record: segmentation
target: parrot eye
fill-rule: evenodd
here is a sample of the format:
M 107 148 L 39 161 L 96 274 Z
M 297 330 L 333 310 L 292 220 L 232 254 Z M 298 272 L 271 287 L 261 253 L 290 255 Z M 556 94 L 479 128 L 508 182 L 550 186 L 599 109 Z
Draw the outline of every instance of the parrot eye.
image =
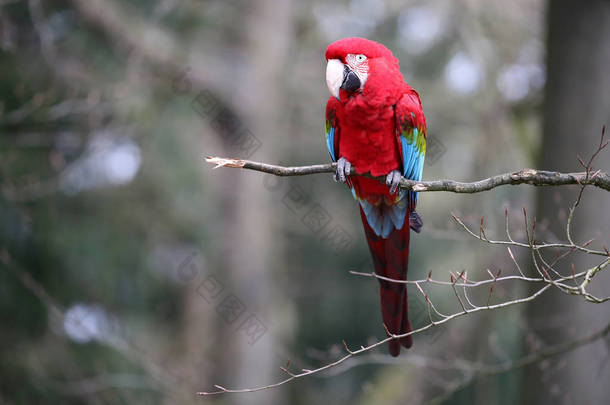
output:
M 357 56 L 356 54 L 356 61 L 359 63 L 361 63 L 365 61 L 366 60 L 366 56 L 362 54 L 358 54 Z

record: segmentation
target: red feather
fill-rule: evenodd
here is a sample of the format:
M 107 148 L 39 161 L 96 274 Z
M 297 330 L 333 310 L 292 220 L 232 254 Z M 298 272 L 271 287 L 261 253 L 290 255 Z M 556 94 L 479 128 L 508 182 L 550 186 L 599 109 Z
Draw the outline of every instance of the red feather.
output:
M 409 249 L 410 229 L 407 222 L 400 230 L 393 230 L 388 238 L 384 239 L 377 235 L 371 228 L 361 208 L 360 211 L 366 237 L 373 260 L 376 274 L 395 280 L 406 280 L 407 276 Z M 411 331 L 411 326 L 408 316 L 408 302 L 406 284 L 390 282 L 379 279 L 382 316 L 383 321 L 389 332 L 393 334 L 403 334 Z M 399 356 L 401 343 L 405 348 L 410 348 L 413 344 L 411 335 L 399 340 L 392 340 L 388 343 L 391 356 Z

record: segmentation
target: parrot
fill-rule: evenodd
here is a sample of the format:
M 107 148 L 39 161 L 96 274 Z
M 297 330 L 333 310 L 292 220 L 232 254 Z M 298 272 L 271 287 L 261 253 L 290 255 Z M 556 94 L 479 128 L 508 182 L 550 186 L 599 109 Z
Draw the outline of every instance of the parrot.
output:
M 326 65 L 326 83 L 331 94 L 326 105 L 325 136 L 327 147 L 332 161 L 337 163 L 334 178 L 337 182 L 346 183 L 358 203 L 365 235 L 377 275 L 394 280 L 407 280 L 410 230 L 420 233 L 424 223 L 416 210 L 417 192 L 398 188 L 401 177 L 421 182 L 426 148 L 426 123 L 419 94 L 404 79 L 400 71 L 398 59 L 382 44 L 363 38 L 342 38 L 330 44 L 325 53 Z M 393 335 L 404 334 L 412 331 L 408 314 L 407 283 L 397 283 L 378 278 L 380 292 L 382 319 L 387 331 Z M 401 345 L 408 349 L 412 346 L 412 336 L 389 340 L 389 353 L 396 358 L 400 353 Z M 374 177 L 385 176 L 385 185 L 373 178 L 358 176 L 367 173 Z

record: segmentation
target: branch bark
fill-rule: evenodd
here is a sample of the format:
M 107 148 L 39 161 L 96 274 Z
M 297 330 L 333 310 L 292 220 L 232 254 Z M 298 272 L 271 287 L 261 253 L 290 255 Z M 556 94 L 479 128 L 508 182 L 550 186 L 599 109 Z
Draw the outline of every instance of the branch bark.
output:
M 400 182 L 400 188 L 419 192 L 440 191 L 471 194 L 490 190 L 500 186 L 526 184 L 537 186 L 590 185 L 610 192 L 610 176 L 605 171 L 598 171 L 589 176 L 586 172 L 572 173 L 563 173 L 550 171 L 530 169 L 523 169 L 519 171 L 494 176 L 474 182 L 461 182 L 448 179 L 429 181 L 419 181 L 409 180 L 403 177 Z M 247 160 L 216 157 L 206 157 L 206 162 L 217 165 L 213 168 L 224 167 L 229 167 L 252 170 L 279 176 L 299 176 L 322 173 L 334 173 L 336 169 L 336 163 L 288 167 Z M 374 177 L 367 174 L 359 174 L 365 177 L 373 178 L 385 183 L 385 177 Z

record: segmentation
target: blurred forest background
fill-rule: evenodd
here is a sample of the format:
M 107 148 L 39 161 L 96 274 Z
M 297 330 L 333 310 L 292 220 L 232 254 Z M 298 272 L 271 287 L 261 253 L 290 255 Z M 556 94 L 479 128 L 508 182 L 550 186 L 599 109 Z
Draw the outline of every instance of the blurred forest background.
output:
M 383 338 L 376 280 L 349 275 L 348 270 L 372 271 L 356 205 L 349 191 L 326 175 L 280 178 L 234 169 L 211 169 L 202 156 L 213 155 L 295 165 L 328 162 L 323 132 L 326 99 L 324 50 L 331 41 L 348 36 L 364 36 L 386 44 L 400 60 L 403 75 L 421 94 L 430 132 L 424 179 L 474 180 L 527 167 L 566 171 L 580 171 L 576 155 L 589 156 L 596 147 L 603 124 L 610 124 L 610 2 L 603 0 L 433 0 L 359 0 L 328 2 L 321 0 L 153 0 L 0 0 L 0 404 L 71 403 L 315 404 L 319 403 L 418 404 L 433 400 L 448 404 L 602 404 L 610 393 L 609 340 L 601 340 L 561 356 L 501 374 L 468 379 L 468 372 L 450 367 L 467 362 L 499 363 L 603 328 L 610 318 L 609 308 L 553 291 L 530 304 L 467 316 L 414 337 L 414 349 L 393 360 L 384 347 L 325 373 L 258 393 L 199 398 L 194 393 L 218 385 L 241 388 L 265 385 L 285 378 L 279 368 L 289 360 L 293 369 L 312 368 L 336 359 L 343 351 L 342 338 L 353 348 Z M 443 280 L 465 268 L 472 279 L 487 278 L 487 270 L 515 271 L 505 248 L 484 246 L 453 225 L 451 211 L 475 226 L 484 214 L 489 235 L 502 237 L 506 207 L 514 237 L 524 239 L 522 206 L 538 218 L 540 237 L 562 241 L 568 207 L 578 194 L 575 186 L 543 190 L 520 185 L 477 194 L 423 193 L 418 203 L 425 230 L 412 238 L 409 278 L 425 278 L 429 271 Z M 574 239 L 610 246 L 610 200 L 606 192 L 588 189 L 574 220 Z M 438 307 L 450 314 L 458 309 L 453 291 L 438 287 L 429 293 Z M 428 322 L 425 300 L 411 289 L 412 322 L 418 327 Z M 495 302 L 526 294 L 528 285 L 510 283 L 494 291 Z M 608 292 L 609 274 L 601 274 L 594 293 Z M 608 152 L 598 158 L 598 168 L 610 171 Z M 517 260 L 527 269 L 527 252 L 518 252 Z M 572 258 L 579 270 L 589 262 Z

